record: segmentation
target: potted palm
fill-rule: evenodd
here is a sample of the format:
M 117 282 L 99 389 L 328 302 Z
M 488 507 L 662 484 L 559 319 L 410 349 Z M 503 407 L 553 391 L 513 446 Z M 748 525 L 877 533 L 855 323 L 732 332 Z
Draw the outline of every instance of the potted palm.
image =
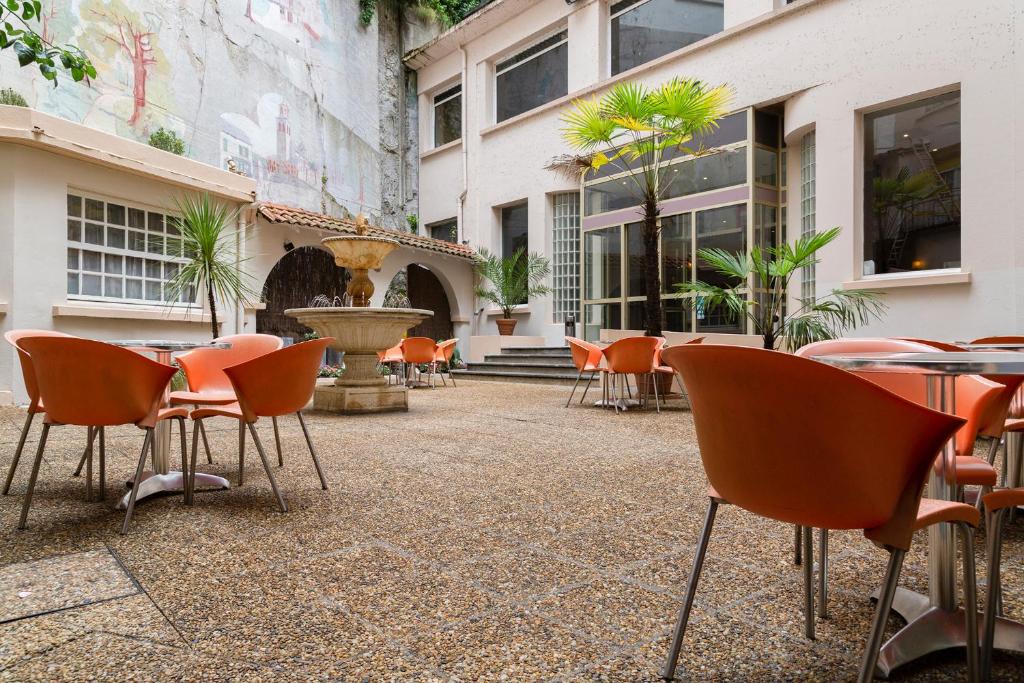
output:
M 822 297 L 812 296 L 801 300 L 789 311 L 787 306 L 788 288 L 794 274 L 817 263 L 817 252 L 838 237 L 841 228 L 836 227 L 827 231 L 802 236 L 793 243 L 772 247 L 754 246 L 749 256 L 720 249 L 700 249 L 697 255 L 717 272 L 730 278 L 733 284 L 726 288 L 699 281 L 676 284 L 676 290 L 695 294 L 707 311 L 722 308 L 730 321 L 742 316 L 752 322 L 755 333 L 762 336 L 764 349 L 775 350 L 784 344 L 787 349 L 794 350 L 811 342 L 838 337 L 873 318 L 880 318 L 886 307 L 877 293 L 866 290 L 833 290 Z M 754 285 L 755 296 L 748 298 L 750 282 Z
M 515 306 L 527 303 L 530 297 L 545 295 L 552 290 L 543 283 L 550 273 L 550 264 L 548 259 L 536 253 L 526 253 L 523 248 L 518 248 L 511 257 L 503 258 L 484 249 L 478 250 L 475 261 L 475 271 L 481 278 L 489 282 L 489 287 L 479 283 L 475 288 L 475 292 L 478 297 L 495 305 L 502 311 L 502 317 L 496 321 L 501 335 L 512 335 L 517 322 L 512 316 Z
M 167 237 L 167 253 L 180 253 L 186 260 L 166 286 L 166 301 L 169 305 L 181 299 L 184 292 L 201 292 L 205 294 L 210 310 L 212 336 L 216 339 L 219 335 L 216 301 L 218 297 L 223 301 L 245 304 L 255 294 L 247 282 L 250 276 L 240 268 L 245 259 L 240 259 L 235 246 L 238 211 L 211 199 L 206 193 L 196 197 L 188 196 L 176 200 L 178 237 Z
M 578 181 L 583 175 L 595 173 L 607 166 L 625 174 L 643 224 L 646 336 L 662 336 L 661 282 L 659 266 L 659 248 L 661 203 L 672 181 L 672 168 L 663 164 L 672 154 L 697 155 L 709 153 L 693 141 L 715 130 L 719 118 L 726 114 L 731 92 L 725 85 L 711 86 L 694 79 L 674 78 L 654 89 L 637 82 L 625 82 L 614 86 L 600 98 L 574 101 L 572 110 L 563 115 L 563 137 L 576 153 L 554 159 L 547 167 Z

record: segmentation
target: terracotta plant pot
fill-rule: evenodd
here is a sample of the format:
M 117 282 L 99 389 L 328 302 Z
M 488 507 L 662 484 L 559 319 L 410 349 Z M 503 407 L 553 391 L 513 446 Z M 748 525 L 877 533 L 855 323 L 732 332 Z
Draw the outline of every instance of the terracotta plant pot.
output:
M 518 321 L 516 319 L 508 318 L 500 318 L 495 321 L 499 330 L 499 334 L 503 336 L 511 336 L 513 333 Z

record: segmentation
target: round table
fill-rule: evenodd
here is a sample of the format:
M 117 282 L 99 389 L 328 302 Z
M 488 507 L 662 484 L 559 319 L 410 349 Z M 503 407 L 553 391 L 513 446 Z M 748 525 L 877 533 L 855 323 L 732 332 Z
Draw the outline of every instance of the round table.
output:
M 954 534 L 950 525 L 940 524 L 929 527 L 929 596 L 923 596 L 905 589 L 898 589 L 892 607 L 909 623 L 882 646 L 877 666 L 886 676 L 898 666 L 939 650 L 965 646 L 963 611 L 957 608 L 956 581 L 956 547 Z M 937 352 L 912 353 L 870 353 L 817 356 L 815 360 L 856 372 L 912 373 L 920 374 L 926 383 L 928 407 L 952 414 L 955 407 L 955 378 L 961 375 L 997 375 L 1024 374 L 1024 355 L 999 352 Z M 930 468 L 928 491 L 930 497 L 954 501 L 956 492 L 955 471 L 955 440 L 951 439 L 942 449 L 940 469 Z M 1024 653 L 1024 624 L 999 617 L 996 622 L 995 648 Z
M 168 492 L 184 492 L 184 473 L 169 468 L 171 432 L 168 421 L 163 420 L 158 422 L 154 430 L 152 458 L 153 471 L 144 473 L 144 479 L 136 496 L 137 501 L 154 494 Z M 166 365 L 171 365 L 173 353 L 200 348 L 226 349 L 231 347 L 231 343 L 218 341 L 204 342 L 194 342 L 171 340 L 145 340 L 136 339 L 107 341 L 108 344 L 131 349 L 140 353 L 153 354 L 156 361 Z M 225 489 L 229 488 L 228 479 L 204 473 L 196 473 L 195 480 L 196 486 L 204 488 Z M 130 492 L 124 495 L 117 504 L 117 509 L 126 509 Z M 164 393 L 164 405 L 169 404 L 170 385 Z

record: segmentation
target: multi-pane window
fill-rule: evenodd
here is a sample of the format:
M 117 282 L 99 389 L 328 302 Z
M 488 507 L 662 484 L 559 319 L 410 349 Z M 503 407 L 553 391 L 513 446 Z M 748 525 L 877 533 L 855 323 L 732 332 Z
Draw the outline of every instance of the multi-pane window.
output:
M 194 303 L 195 291 L 183 292 L 179 297 L 171 299 L 166 285 L 176 274 L 184 261 L 175 217 L 137 207 L 70 192 L 67 196 L 67 294 L 79 298 L 115 299 L 120 301 Z
M 958 91 L 864 115 L 865 157 L 863 275 L 961 267 L 961 129 L 960 92 Z
M 433 112 L 434 146 L 437 147 L 461 138 L 462 115 L 461 104 L 462 98 L 461 83 L 434 96 L 433 101 Z
M 800 236 L 804 237 L 815 234 L 816 228 L 816 179 L 815 156 L 816 139 L 815 132 L 811 131 L 802 138 L 800 160 L 801 164 L 800 181 L 801 185 L 800 204 Z M 803 268 L 801 275 L 801 298 L 806 300 L 812 298 L 816 295 L 816 279 L 815 264 Z
M 457 220 L 455 217 L 447 220 L 428 225 L 429 236 L 433 238 L 452 243 L 457 243 L 458 239 Z
M 566 95 L 568 91 L 568 39 L 566 31 L 562 31 L 495 65 L 496 81 L 496 121 L 500 122 Z
M 525 258 L 529 250 L 528 237 L 528 206 L 527 201 L 519 204 L 503 207 L 501 210 L 502 258 L 511 258 L 521 251 L 521 257 Z M 517 304 L 526 304 L 528 300 L 524 299 Z
M 724 24 L 723 0 L 624 0 L 611 6 L 611 67 L 612 75 L 620 73 L 696 42 L 723 30 Z
M 552 270 L 553 310 L 553 321 L 557 323 L 564 322 L 569 314 L 579 321 L 579 305 L 580 301 L 579 282 L 580 240 L 580 196 L 577 191 L 553 195 Z

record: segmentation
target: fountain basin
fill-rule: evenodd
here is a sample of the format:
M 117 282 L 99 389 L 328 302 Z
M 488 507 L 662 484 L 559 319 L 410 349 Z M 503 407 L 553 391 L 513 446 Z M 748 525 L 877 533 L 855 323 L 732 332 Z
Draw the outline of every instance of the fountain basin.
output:
M 332 412 L 357 413 L 408 410 L 408 389 L 403 386 L 389 385 L 386 379 L 377 373 L 378 351 L 386 350 L 399 342 L 407 331 L 434 315 L 430 310 L 368 307 L 314 307 L 286 310 L 285 314 L 316 331 L 322 337 L 335 337 L 331 348 L 344 353 L 345 373 L 331 385 L 318 386 L 314 396 L 314 408 Z

